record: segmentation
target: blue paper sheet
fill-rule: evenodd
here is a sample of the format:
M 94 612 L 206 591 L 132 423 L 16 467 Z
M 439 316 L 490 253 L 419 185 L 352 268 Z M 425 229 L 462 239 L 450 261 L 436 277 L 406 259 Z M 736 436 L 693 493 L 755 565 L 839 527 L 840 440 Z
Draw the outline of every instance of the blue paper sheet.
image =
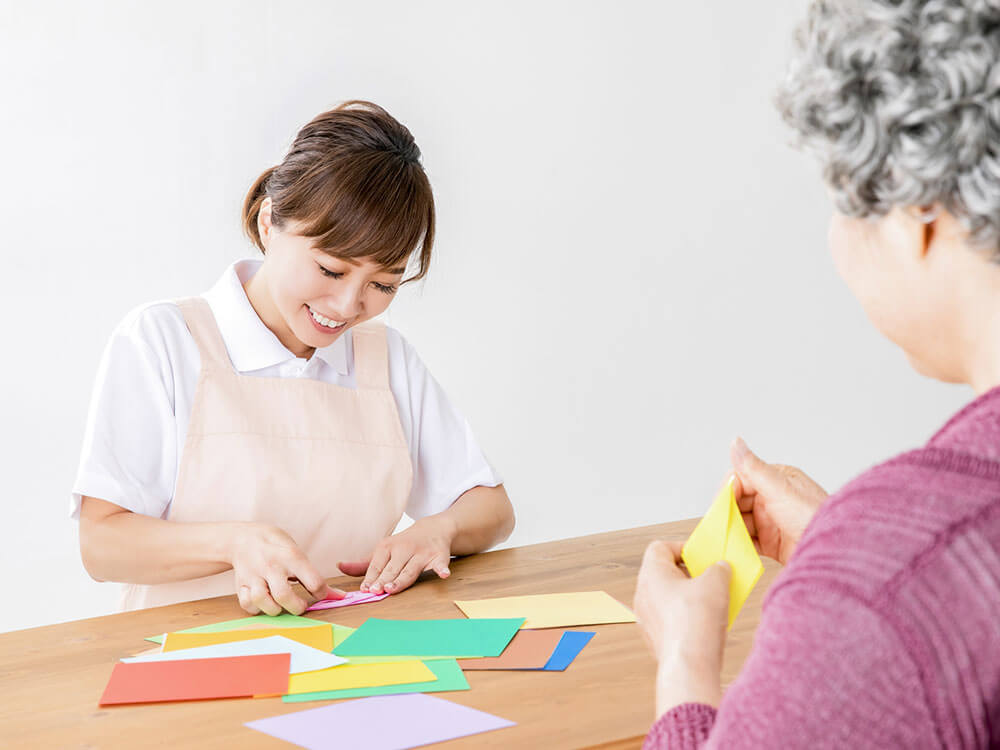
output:
M 562 671 L 566 669 L 594 636 L 595 632 L 571 631 L 565 631 L 555 650 L 542 670 L 547 671 Z

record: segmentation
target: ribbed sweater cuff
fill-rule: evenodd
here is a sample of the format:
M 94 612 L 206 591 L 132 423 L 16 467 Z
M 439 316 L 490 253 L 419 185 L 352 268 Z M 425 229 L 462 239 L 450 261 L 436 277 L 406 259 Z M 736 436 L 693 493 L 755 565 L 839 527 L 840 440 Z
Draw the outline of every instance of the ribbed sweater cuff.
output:
M 671 709 L 659 718 L 648 733 L 643 745 L 643 750 L 659 750 L 668 748 L 672 750 L 698 748 L 706 741 L 716 718 L 716 709 L 706 704 L 696 703 L 685 703 Z

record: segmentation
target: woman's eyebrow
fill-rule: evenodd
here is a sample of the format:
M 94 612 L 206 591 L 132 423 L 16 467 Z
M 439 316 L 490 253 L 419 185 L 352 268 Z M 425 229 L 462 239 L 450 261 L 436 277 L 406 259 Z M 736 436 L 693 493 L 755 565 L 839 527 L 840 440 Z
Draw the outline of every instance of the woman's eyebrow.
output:
M 401 268 L 389 269 L 384 269 L 384 272 L 389 274 L 396 275 L 400 275 L 406 272 L 406 266 Z

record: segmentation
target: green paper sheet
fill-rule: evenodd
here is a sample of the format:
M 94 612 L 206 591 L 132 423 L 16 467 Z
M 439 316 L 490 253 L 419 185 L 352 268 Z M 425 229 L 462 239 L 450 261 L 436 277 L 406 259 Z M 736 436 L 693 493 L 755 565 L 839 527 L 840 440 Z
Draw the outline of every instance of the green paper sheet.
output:
M 251 625 L 257 625 L 261 627 L 306 627 L 324 624 L 323 620 L 293 615 L 289 613 L 283 613 L 276 616 L 262 615 L 253 616 L 188 628 L 177 632 L 220 632 L 238 629 Z M 332 623 L 334 647 L 345 640 L 353 631 L 353 629 L 338 625 Z M 160 644 L 163 642 L 163 634 L 147 637 L 145 640 Z
M 349 663 L 358 664 L 385 663 L 419 660 L 427 661 L 432 660 L 460 658 L 459 657 L 441 656 L 436 655 L 432 656 L 424 655 L 396 655 L 394 656 L 364 656 L 344 657 Z M 334 650 L 351 634 L 356 630 L 345 626 L 334 625 L 334 637 L 335 645 Z
M 343 657 L 364 656 L 431 655 L 468 658 L 492 656 L 499 656 L 524 622 L 524 618 L 504 618 L 416 620 L 389 620 L 369 618 L 336 649 L 336 654 Z
M 430 682 L 391 685 L 378 687 L 304 693 L 284 696 L 282 701 L 290 703 L 324 700 L 331 700 L 395 694 L 423 692 L 437 692 L 467 690 L 471 688 L 454 658 L 448 660 L 425 661 L 426 666 L 434 673 L 437 679 Z

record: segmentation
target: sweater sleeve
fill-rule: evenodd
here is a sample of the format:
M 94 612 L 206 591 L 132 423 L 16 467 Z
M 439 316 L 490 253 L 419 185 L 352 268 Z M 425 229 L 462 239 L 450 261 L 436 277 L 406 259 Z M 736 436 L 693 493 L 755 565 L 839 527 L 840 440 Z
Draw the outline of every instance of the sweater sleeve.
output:
M 940 746 L 917 667 L 895 629 L 854 594 L 813 583 L 789 583 L 769 599 L 750 655 L 739 677 L 728 689 L 717 712 L 707 705 L 683 704 L 662 715 L 649 733 L 644 748 L 749 748 L 772 747 L 795 748 L 867 748 Z

